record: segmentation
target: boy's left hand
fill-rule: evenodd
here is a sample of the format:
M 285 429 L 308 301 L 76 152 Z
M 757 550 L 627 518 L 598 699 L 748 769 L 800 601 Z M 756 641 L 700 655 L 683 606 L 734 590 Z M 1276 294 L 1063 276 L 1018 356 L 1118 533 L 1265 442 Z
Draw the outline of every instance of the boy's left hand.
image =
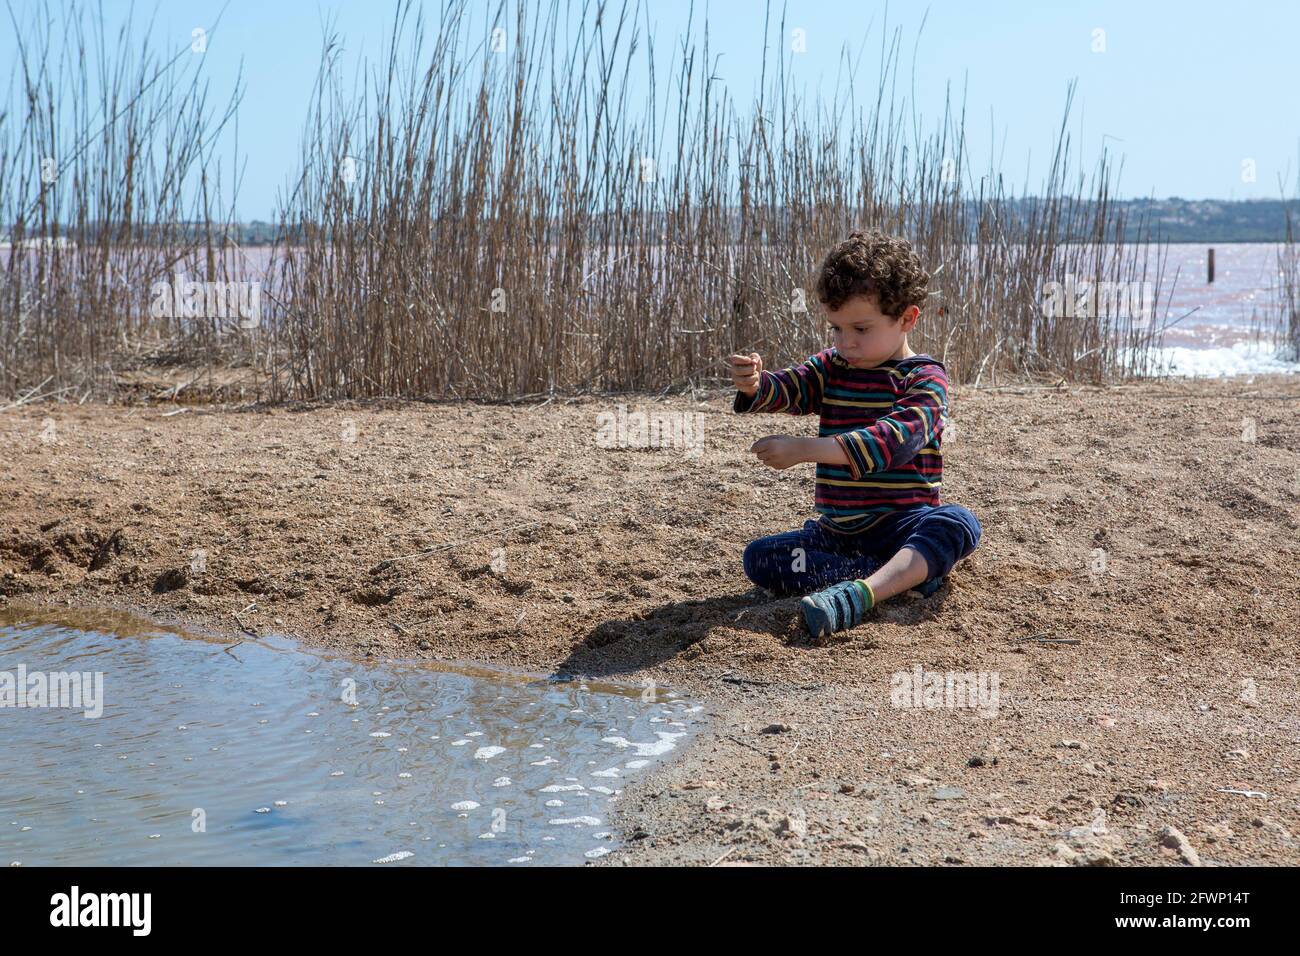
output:
M 803 452 L 803 439 L 782 435 L 766 436 L 754 443 L 751 449 L 765 465 L 778 469 L 784 469 L 807 460 Z

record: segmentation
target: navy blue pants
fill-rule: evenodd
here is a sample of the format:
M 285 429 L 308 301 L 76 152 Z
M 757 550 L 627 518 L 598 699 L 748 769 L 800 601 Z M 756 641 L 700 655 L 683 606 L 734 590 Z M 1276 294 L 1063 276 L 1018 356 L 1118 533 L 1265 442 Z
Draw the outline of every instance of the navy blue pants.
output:
M 935 587 L 957 562 L 975 550 L 983 530 L 972 512 L 956 504 L 936 506 L 924 505 L 894 511 L 865 532 L 856 535 L 840 534 L 827 530 L 817 521 L 809 519 L 801 529 L 758 539 L 748 544 L 743 557 L 744 572 L 753 583 L 779 594 L 800 593 L 821 589 L 837 582 L 868 577 L 905 546 L 915 549 L 925 560 L 931 575 L 920 588 Z

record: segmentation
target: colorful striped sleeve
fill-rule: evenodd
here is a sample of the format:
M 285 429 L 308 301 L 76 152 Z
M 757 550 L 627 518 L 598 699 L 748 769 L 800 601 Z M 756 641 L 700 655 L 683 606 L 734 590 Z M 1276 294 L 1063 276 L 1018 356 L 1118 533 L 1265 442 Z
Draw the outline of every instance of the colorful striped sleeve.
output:
M 853 480 L 860 480 L 868 473 L 888 471 L 905 465 L 933 440 L 947 413 L 947 379 L 943 369 L 936 365 L 926 365 L 914 372 L 905 393 L 896 401 L 891 411 L 866 427 L 846 432 L 835 436 L 846 454 Z
M 738 412 L 783 412 L 794 415 L 820 414 L 830 352 L 827 350 L 811 357 L 800 365 L 774 372 L 766 370 L 762 371 L 757 392 L 752 398 L 738 391 L 733 408 Z

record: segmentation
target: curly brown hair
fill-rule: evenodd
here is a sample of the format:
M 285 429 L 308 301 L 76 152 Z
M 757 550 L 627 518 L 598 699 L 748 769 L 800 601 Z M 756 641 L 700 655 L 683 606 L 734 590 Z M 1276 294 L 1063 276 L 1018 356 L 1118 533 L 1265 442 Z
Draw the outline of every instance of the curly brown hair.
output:
M 853 232 L 830 251 L 821 265 L 816 284 L 818 300 L 830 310 L 837 310 L 853 295 L 875 296 L 882 314 L 897 318 L 912 305 L 920 307 L 925 303 L 930 276 L 907 240 L 874 230 Z

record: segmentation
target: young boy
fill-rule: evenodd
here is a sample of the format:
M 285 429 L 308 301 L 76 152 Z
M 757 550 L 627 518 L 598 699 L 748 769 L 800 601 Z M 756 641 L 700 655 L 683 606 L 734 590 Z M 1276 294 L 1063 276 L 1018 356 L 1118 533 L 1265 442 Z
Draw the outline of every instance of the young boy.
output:
M 940 505 L 942 460 L 940 440 L 947 412 L 947 380 L 944 366 L 929 355 L 914 353 L 906 337 L 916 325 L 929 279 L 908 241 L 874 232 L 854 232 L 830 252 L 821 266 L 816 286 L 818 299 L 826 308 L 834 345 L 797 366 L 776 372 L 764 370 L 758 353 L 730 357 L 737 412 L 778 412 L 820 415 L 819 438 L 768 435 L 751 448 L 767 466 L 780 469 L 807 462 L 817 464 L 815 502 L 821 519 L 807 521 L 802 529 L 752 541 L 744 552 L 744 572 L 757 585 L 783 595 L 823 588 L 801 600 L 807 630 L 818 639 L 859 624 L 875 604 L 912 588 L 927 596 L 937 590 L 954 564 L 974 550 L 983 532 L 973 513 L 957 505 Z

